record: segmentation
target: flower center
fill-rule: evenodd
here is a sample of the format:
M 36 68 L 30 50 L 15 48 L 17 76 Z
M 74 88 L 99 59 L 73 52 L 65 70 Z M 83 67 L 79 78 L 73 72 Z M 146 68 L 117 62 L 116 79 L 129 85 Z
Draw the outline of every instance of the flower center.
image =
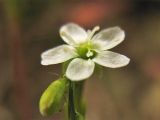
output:
M 94 27 L 92 31 L 90 30 L 88 30 L 87 34 L 88 32 L 88 36 L 86 42 L 79 44 L 79 46 L 77 48 L 77 53 L 80 55 L 78 56 L 84 59 L 93 59 L 97 54 L 97 52 L 96 51 L 91 48 L 93 48 L 92 41 L 91 40 L 96 31 L 97 31 L 101 28 L 99 26 L 95 26 L 97 27 Z
M 90 45 L 81 45 L 81 46 L 77 48 L 77 51 L 80 57 L 84 59 L 92 59 L 97 55 L 96 51 L 92 50 Z

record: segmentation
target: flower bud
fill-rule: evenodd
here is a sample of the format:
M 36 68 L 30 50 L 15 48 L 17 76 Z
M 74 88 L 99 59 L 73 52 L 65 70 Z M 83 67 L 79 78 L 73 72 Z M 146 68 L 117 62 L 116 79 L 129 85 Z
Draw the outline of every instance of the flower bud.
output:
M 59 79 L 51 83 L 47 89 L 45 90 L 40 99 L 39 106 L 40 112 L 43 116 L 47 116 L 59 111 L 61 106 L 62 101 L 64 96 L 65 90 L 66 92 L 67 80 L 64 78 L 60 78 L 62 79 Z

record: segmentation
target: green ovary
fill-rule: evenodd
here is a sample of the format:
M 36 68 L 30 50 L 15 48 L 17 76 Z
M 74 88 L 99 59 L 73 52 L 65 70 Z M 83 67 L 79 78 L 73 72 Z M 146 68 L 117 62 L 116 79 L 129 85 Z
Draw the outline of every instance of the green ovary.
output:
M 84 59 L 93 59 L 96 55 L 97 54 L 96 51 L 95 52 L 92 48 L 91 50 L 91 45 L 89 44 L 83 44 L 85 45 L 80 45 L 80 47 L 77 47 L 77 51 L 80 57 Z

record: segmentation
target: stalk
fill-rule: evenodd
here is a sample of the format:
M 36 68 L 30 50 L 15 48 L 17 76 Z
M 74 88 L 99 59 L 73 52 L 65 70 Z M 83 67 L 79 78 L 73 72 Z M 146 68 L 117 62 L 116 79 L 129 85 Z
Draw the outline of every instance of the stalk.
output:
M 70 80 L 69 87 L 69 92 L 68 105 L 68 117 L 69 119 L 67 120 L 76 120 L 76 114 L 74 100 L 74 93 L 73 89 L 74 91 L 73 86 L 73 84 Z

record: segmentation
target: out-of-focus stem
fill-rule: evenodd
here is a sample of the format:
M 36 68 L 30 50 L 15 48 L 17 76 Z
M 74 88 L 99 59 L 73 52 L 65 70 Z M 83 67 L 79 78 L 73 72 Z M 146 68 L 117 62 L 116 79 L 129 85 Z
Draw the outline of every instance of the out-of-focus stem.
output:
M 30 120 L 32 119 L 31 116 L 32 111 L 31 106 L 29 100 L 29 93 L 28 89 L 29 89 L 27 77 L 26 72 L 26 66 L 24 60 L 24 56 L 22 44 L 21 30 L 19 20 L 20 17 L 18 12 L 19 12 L 17 8 L 18 8 L 17 1 L 19 0 L 4 0 L 4 7 L 6 14 L 6 19 L 8 27 L 7 32 L 10 45 L 12 67 L 13 77 L 14 98 L 16 105 L 16 106 L 20 115 L 20 119 L 23 120 Z

